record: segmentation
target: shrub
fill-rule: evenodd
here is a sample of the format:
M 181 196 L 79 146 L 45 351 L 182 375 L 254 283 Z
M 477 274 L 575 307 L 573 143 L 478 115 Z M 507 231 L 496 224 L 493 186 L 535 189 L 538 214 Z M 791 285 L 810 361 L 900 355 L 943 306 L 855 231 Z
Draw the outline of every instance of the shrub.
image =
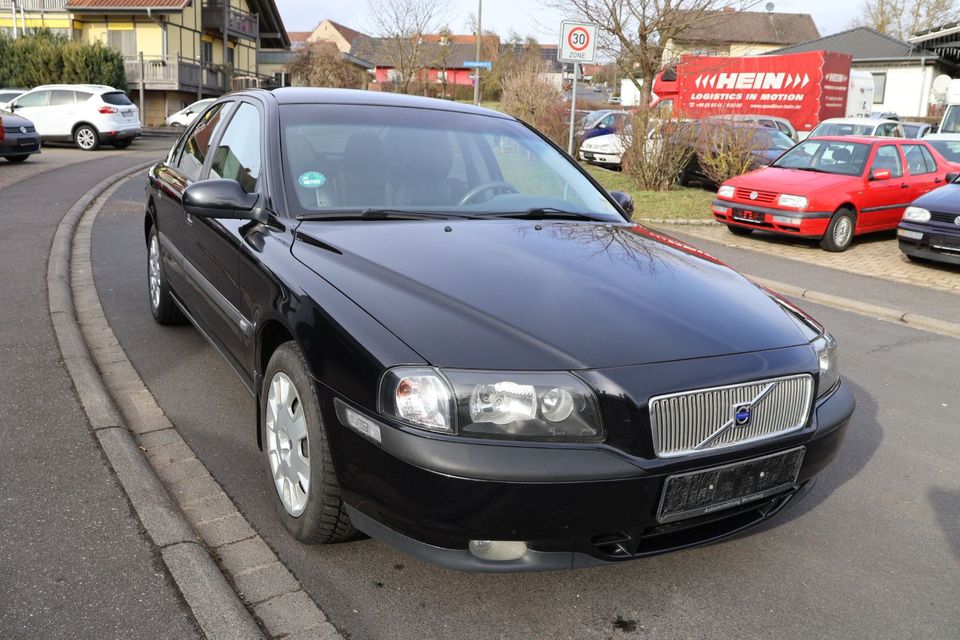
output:
M 662 120 L 656 117 L 647 109 L 640 109 L 630 118 L 621 134 L 621 144 L 624 150 L 622 157 L 622 169 L 636 184 L 639 189 L 646 191 L 665 191 L 672 187 L 682 169 L 690 162 L 695 150 L 695 129 L 672 120 Z
M 696 148 L 701 171 L 714 183 L 718 185 L 729 179 L 755 169 L 756 159 L 754 152 L 758 150 L 758 141 L 755 135 L 756 129 L 749 126 L 741 126 L 718 123 L 705 124 L 701 128 Z
M 568 129 L 569 106 L 554 85 L 539 76 L 539 65 L 529 64 L 517 67 L 502 79 L 501 110 L 533 126 L 561 147 L 566 148 Z
M 32 87 L 44 84 L 63 83 L 83 83 L 108 85 L 125 91 L 127 87 L 122 56 L 116 51 L 96 42 L 91 44 L 70 40 L 63 36 L 52 34 L 48 31 L 38 31 L 15 40 L 0 33 L 0 86 L 13 86 Z

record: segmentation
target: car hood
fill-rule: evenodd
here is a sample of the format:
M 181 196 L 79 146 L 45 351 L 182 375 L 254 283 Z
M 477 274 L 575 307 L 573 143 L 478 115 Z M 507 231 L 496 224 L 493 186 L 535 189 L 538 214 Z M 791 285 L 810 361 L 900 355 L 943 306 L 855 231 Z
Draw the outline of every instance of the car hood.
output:
M 912 203 L 915 206 L 944 213 L 960 215 L 960 184 L 951 183 L 933 190 L 922 196 Z
M 11 112 L 2 111 L 0 114 L 0 119 L 2 119 L 4 127 L 34 126 L 33 122 L 26 118 L 15 114 Z
M 292 254 L 341 291 L 433 365 L 458 368 L 531 370 L 605 368 L 782 348 L 807 342 L 797 324 L 771 297 L 736 272 L 694 248 L 639 226 L 620 224 L 502 220 L 414 221 L 304 222 L 299 226 Z
M 836 174 L 822 173 L 775 167 L 765 167 L 735 178 L 725 183 L 739 187 L 767 190 L 779 193 L 791 193 L 801 195 L 807 194 L 814 190 L 827 189 L 846 186 L 861 181 L 861 177 Z

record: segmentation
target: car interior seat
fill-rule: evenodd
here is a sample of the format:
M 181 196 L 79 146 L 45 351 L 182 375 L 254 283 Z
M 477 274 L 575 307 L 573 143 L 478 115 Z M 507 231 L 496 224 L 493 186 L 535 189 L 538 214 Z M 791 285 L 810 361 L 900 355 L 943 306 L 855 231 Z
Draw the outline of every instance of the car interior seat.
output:
M 382 207 L 386 205 L 385 188 L 389 174 L 381 139 L 378 135 L 371 133 L 354 133 L 349 137 L 339 171 L 341 192 L 341 204 L 368 207 Z

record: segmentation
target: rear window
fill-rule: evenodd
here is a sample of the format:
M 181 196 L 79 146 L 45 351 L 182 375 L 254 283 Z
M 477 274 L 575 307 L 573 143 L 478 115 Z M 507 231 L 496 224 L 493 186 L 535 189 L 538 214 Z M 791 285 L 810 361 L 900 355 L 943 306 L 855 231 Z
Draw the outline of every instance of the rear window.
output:
M 134 104 L 129 99 L 125 93 L 119 91 L 115 92 L 109 92 L 101 95 L 101 99 L 108 104 L 118 106 L 125 106 Z

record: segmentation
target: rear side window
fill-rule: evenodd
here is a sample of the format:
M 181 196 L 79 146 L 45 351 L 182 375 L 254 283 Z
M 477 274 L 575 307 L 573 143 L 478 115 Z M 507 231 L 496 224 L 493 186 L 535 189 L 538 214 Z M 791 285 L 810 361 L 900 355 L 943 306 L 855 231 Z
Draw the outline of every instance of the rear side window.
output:
M 115 92 L 102 93 L 101 98 L 105 103 L 116 106 L 126 106 L 134 104 L 129 99 L 125 93 L 119 91 Z
M 247 103 L 241 103 L 219 143 L 214 155 L 209 177 L 212 179 L 221 178 L 236 180 L 248 194 L 255 191 L 261 171 L 261 129 L 259 113 L 255 107 Z
M 86 101 L 91 98 L 93 94 L 89 92 L 79 91 L 75 91 L 76 98 L 76 102 L 81 103 Z
M 936 163 L 932 156 L 924 146 L 916 144 L 912 144 L 903 146 L 904 155 L 908 170 L 911 175 L 916 175 L 932 173 L 937 171 Z
M 889 169 L 891 172 L 891 177 L 897 178 L 902 177 L 903 173 L 901 161 L 896 146 L 892 145 L 885 145 L 878 148 L 871 167 L 871 171 L 878 169 Z
M 37 91 L 26 94 L 17 99 L 17 105 L 23 107 L 32 107 L 47 106 L 50 91 Z
M 73 105 L 75 102 L 75 98 L 74 91 L 70 90 L 52 90 L 50 93 L 49 106 Z
M 208 153 L 210 144 L 223 121 L 223 109 L 226 103 L 217 106 L 207 112 L 190 133 L 184 144 L 182 152 L 177 163 L 178 169 L 188 178 L 192 180 L 199 179 L 204 162 Z

